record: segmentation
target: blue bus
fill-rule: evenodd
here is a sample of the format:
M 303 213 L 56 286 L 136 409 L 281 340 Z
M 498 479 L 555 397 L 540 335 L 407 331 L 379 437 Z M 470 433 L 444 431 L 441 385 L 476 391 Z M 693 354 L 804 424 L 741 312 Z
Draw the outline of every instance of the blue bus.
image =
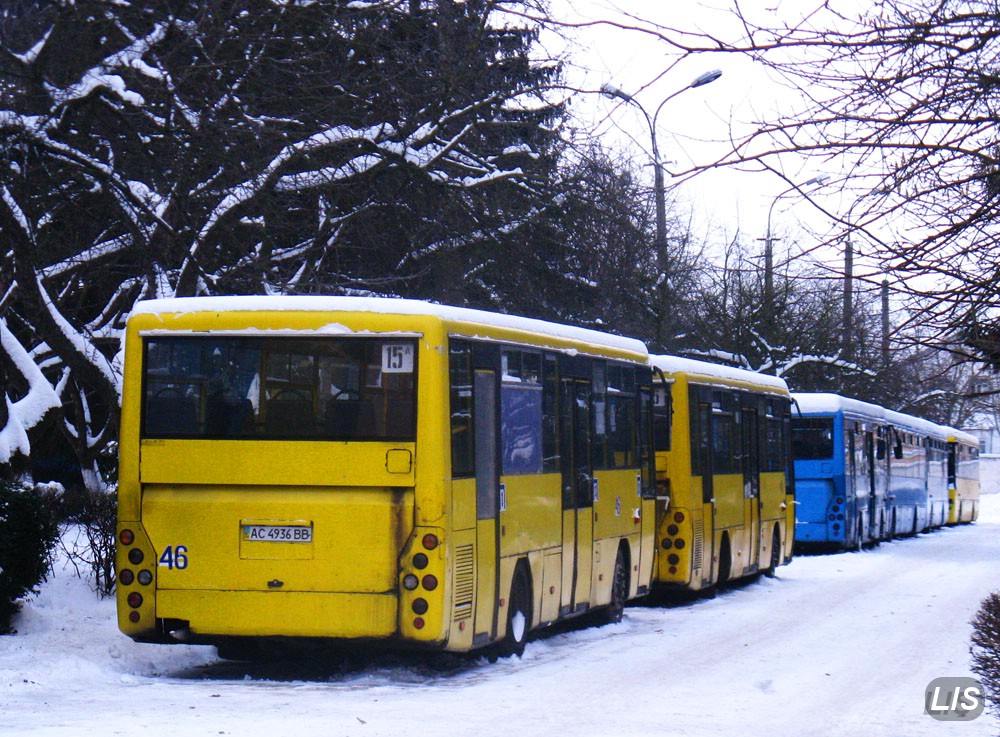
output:
M 795 540 L 800 546 L 858 547 L 899 536 L 913 535 L 955 521 L 955 455 L 961 448 L 968 452 L 979 445 L 974 437 L 959 431 L 859 400 L 826 393 L 793 393 L 792 444 L 797 495 Z

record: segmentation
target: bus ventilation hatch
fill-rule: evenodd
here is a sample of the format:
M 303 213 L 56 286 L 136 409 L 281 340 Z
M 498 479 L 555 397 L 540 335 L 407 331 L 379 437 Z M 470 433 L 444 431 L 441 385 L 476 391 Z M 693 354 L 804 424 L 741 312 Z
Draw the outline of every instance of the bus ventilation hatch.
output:
M 702 568 L 703 546 L 703 520 L 696 518 L 693 522 L 693 535 L 692 570 L 698 570 Z
M 472 606 L 475 587 L 474 570 L 474 549 L 472 545 L 458 546 L 456 550 L 455 568 L 454 620 L 470 619 L 472 613 Z

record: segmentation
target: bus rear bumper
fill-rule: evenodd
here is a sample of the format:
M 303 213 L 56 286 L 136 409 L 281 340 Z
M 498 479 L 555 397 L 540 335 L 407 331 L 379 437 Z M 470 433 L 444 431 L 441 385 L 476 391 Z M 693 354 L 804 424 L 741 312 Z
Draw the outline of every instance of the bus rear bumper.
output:
M 796 545 L 820 544 L 828 543 L 843 544 L 843 534 L 842 530 L 832 531 L 826 522 L 807 522 L 797 521 L 795 528 L 795 541 Z
M 397 634 L 397 598 L 396 594 L 232 591 L 198 590 L 159 590 L 156 597 L 156 617 L 161 620 L 179 620 L 187 623 L 187 637 L 194 641 L 219 637 L 304 637 L 350 639 L 387 638 Z

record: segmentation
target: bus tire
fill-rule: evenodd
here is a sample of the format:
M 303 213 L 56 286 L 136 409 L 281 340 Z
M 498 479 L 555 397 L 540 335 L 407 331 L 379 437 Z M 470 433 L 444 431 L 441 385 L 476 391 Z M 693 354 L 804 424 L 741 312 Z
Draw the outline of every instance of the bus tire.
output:
M 603 613 L 603 621 L 607 624 L 617 623 L 622 621 L 629 588 L 628 569 L 624 551 L 619 546 L 613 576 L 610 601 Z
M 778 566 L 781 564 L 781 544 L 779 528 L 776 525 L 772 538 L 770 561 L 768 567 L 762 572 L 766 577 L 771 578 L 775 577 Z
M 500 643 L 499 650 L 502 657 L 522 656 L 531 622 L 531 601 L 530 586 L 523 565 L 518 564 L 513 579 L 507 609 L 507 623 L 505 635 Z
M 720 550 L 718 574 L 716 585 L 721 585 L 725 583 L 729 580 L 732 568 L 730 545 L 728 535 L 723 534 Z

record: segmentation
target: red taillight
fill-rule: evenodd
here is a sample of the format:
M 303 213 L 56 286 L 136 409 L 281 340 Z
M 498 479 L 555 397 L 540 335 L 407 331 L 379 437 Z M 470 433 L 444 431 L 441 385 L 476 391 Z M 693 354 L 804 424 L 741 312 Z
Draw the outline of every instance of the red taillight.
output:
M 133 592 L 128 595 L 127 600 L 128 605 L 133 608 L 137 608 L 141 606 L 143 602 L 143 597 L 137 592 Z
M 138 611 L 134 611 L 129 613 L 129 620 L 133 623 L 138 623 L 140 620 L 140 615 Z
M 423 629 L 425 622 L 421 617 L 416 617 L 413 621 L 413 625 L 415 629 Z
M 679 511 L 675 513 L 673 518 L 676 523 L 681 523 L 684 521 L 685 517 L 683 513 Z
M 134 575 L 132 571 L 128 569 L 125 569 L 119 572 L 118 579 L 120 584 L 127 586 L 132 584 L 134 580 Z
M 434 550 L 439 545 L 439 541 L 436 535 L 432 533 L 428 533 L 423 536 L 422 540 L 423 546 L 426 550 Z
M 433 575 L 428 574 L 423 577 L 422 582 L 423 587 L 428 591 L 432 591 L 436 589 L 438 585 L 438 579 Z
M 131 530 L 127 529 L 123 529 L 120 534 L 119 537 L 121 544 L 126 546 L 131 545 L 134 541 L 134 534 Z

